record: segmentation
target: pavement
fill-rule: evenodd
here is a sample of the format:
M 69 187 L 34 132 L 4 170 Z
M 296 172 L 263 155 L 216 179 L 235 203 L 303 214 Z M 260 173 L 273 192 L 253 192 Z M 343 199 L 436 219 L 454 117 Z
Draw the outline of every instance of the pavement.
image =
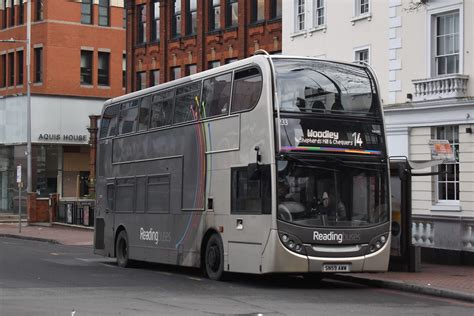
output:
M 420 272 L 397 272 L 375 273 L 361 273 L 339 274 L 330 277 L 335 279 L 364 284 L 371 286 L 424 294 L 447 298 L 474 302 L 474 266 L 454 266 L 448 265 L 426 264 L 422 263 Z M 0 236 L 46 241 L 59 244 L 76 246 L 93 245 L 93 230 L 89 228 L 83 227 L 59 225 L 59 224 L 36 226 L 23 224 L 20 233 L 18 228 L 18 224 L 8 223 L 0 223 Z

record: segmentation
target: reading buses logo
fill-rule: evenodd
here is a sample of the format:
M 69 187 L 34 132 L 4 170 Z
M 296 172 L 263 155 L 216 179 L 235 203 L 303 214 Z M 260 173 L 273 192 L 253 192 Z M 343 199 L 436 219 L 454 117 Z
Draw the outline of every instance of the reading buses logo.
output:
M 317 231 L 313 231 L 313 240 L 318 241 L 335 241 L 340 244 L 341 243 L 345 240 L 351 241 L 355 242 L 360 241 L 360 234 L 358 233 L 337 233 L 330 231 L 332 232 L 326 233 L 321 233 Z
M 149 230 L 146 230 L 142 227 L 141 226 L 139 236 L 140 240 L 147 241 L 153 241 L 156 245 L 160 242 L 170 242 L 171 240 L 171 232 L 164 232 L 154 231 L 153 228 L 149 228 Z

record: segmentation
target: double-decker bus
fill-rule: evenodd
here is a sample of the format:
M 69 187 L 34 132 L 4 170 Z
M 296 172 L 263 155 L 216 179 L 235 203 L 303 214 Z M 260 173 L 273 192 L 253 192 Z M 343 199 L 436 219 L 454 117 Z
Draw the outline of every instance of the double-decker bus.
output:
M 95 253 L 116 258 L 119 266 L 125 267 L 133 260 L 197 267 L 201 267 L 209 278 L 217 280 L 227 271 L 259 274 L 276 273 L 294 273 L 309 274 L 327 272 L 387 271 L 390 250 L 390 214 L 389 169 L 381 104 L 375 75 L 368 66 L 299 57 L 273 56 L 262 53 L 246 59 L 106 101 L 104 105 L 99 132 L 96 183 L 97 197 L 94 246 Z

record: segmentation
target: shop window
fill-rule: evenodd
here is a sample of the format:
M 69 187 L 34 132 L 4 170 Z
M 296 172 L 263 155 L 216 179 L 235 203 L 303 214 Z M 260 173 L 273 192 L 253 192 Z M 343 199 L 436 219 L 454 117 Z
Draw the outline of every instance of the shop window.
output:
M 271 187 L 270 166 L 260 165 L 258 169 L 254 169 L 245 167 L 231 169 L 231 213 L 236 214 L 271 214 Z M 252 174 L 249 174 L 249 169 L 251 169 Z
M 235 72 L 234 76 L 232 104 L 232 113 L 233 113 L 250 109 L 256 105 L 260 97 L 262 88 L 262 76 L 260 72 L 257 68 L 251 68 Z
M 39 197 L 48 197 L 52 193 L 56 193 L 57 191 L 58 160 L 58 151 L 62 148 L 55 145 L 47 145 L 43 146 L 39 145 L 35 148 L 34 155 L 35 153 L 36 171 L 36 187 L 34 190 Z
M 92 24 L 93 5 L 93 1 L 91 0 L 82 0 L 81 9 L 81 23 L 84 24 Z
M 171 91 L 161 92 L 152 96 L 152 112 L 151 117 L 150 128 L 166 126 L 170 125 L 172 120 L 172 114 L 174 94 L 174 90 L 169 90 Z
M 203 100 L 201 112 L 201 116 L 204 118 L 228 114 L 229 110 L 231 87 L 231 82 L 232 74 L 231 73 L 222 75 L 212 78 L 204 80 L 203 89 L 203 94 L 202 98 Z
M 199 99 L 201 90 L 201 83 L 197 82 L 180 87 L 176 89 L 176 98 L 174 117 L 174 123 L 180 123 L 184 122 L 193 121 L 197 119 L 198 115 L 197 108 L 200 103 Z

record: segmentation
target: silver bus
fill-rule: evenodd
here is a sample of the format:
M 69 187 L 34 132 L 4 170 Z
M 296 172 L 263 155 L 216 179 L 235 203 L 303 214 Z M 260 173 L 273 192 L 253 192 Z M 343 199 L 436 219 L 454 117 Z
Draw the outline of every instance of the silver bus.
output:
M 273 56 L 261 53 L 246 59 L 106 101 L 102 113 L 98 143 L 96 187 L 97 200 L 95 226 L 94 250 L 96 254 L 117 258 L 118 265 L 124 267 L 134 260 L 203 268 L 209 278 L 217 280 L 227 271 L 259 274 L 280 273 L 316 274 L 338 272 L 387 271 L 390 248 L 390 212 L 389 171 L 382 109 L 375 75 L 368 66 L 299 57 Z

